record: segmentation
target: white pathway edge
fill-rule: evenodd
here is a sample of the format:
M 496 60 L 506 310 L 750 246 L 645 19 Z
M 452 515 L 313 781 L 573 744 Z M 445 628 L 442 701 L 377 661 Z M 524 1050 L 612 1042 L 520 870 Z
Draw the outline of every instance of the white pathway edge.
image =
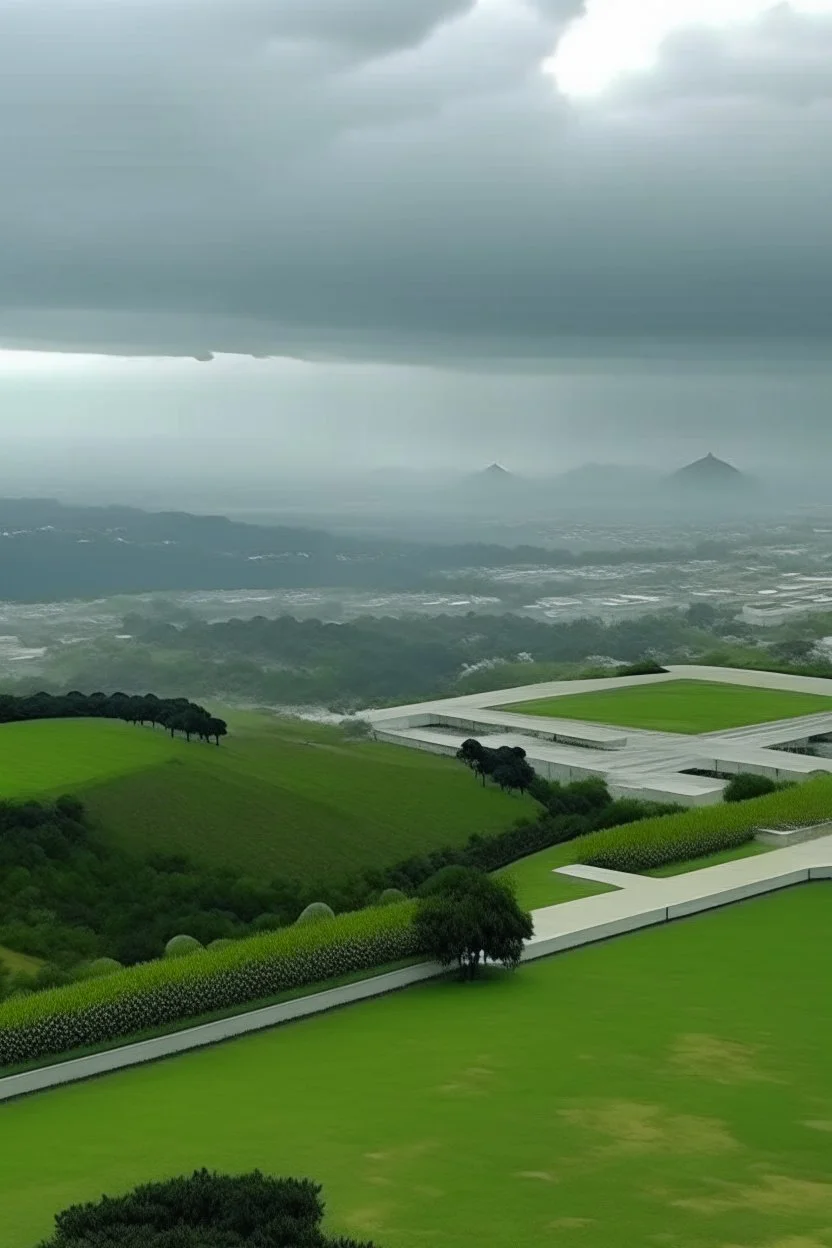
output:
M 618 875 L 627 884 L 619 890 L 533 911 L 535 934 L 524 950 L 523 961 L 528 961 L 808 881 L 832 878 L 832 835 L 814 841 L 674 877 L 660 879 Z M 0 1102 L 184 1052 L 389 993 L 442 975 L 442 968 L 433 963 L 425 963 L 173 1033 L 0 1079 Z

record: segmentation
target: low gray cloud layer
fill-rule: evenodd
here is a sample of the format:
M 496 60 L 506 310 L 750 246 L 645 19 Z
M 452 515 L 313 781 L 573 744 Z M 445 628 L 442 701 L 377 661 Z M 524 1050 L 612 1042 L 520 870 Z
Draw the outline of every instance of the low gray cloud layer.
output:
M 622 83 L 605 98 L 580 106 L 561 98 L 540 67 L 581 5 L 577 0 L 71 0 L 0 0 L 0 343 L 203 356 L 213 351 L 461 362 L 550 356 L 574 335 L 602 345 L 616 338 L 816 338 L 832 331 L 832 243 L 828 224 L 832 169 L 832 18 L 774 11 L 758 23 L 721 33 L 686 32 L 669 42 L 654 74 Z

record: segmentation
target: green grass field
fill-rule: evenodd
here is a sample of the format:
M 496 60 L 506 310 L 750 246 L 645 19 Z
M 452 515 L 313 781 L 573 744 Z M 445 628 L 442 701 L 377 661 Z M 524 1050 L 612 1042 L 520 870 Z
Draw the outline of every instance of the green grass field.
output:
M 692 734 L 718 731 L 814 713 L 832 711 L 832 687 L 829 696 L 799 693 L 710 682 L 675 680 L 523 702 L 499 709 L 528 714 L 577 720 L 626 727 Z
M 464 842 L 472 832 L 497 832 L 536 809 L 532 800 L 477 786 L 469 772 L 455 761 L 380 743 L 346 741 L 337 729 L 243 714 L 233 720 L 233 732 L 220 748 L 171 738 L 161 731 L 98 720 L 48 721 L 0 726 L 0 797 L 38 797 L 70 792 L 79 795 L 111 841 L 131 850 L 183 852 L 200 861 L 234 867 L 245 873 L 329 879 L 369 865 L 380 866 L 447 844 Z
M 438 983 L 215 1048 L 0 1107 L 4 1248 L 31 1248 L 48 1231 L 53 1210 L 199 1166 L 312 1176 L 324 1184 L 332 1230 L 372 1239 L 382 1248 L 530 1248 L 571 1245 L 589 1248 L 829 1248 L 832 1236 L 832 1006 L 825 988 L 832 923 L 832 889 L 819 883 L 553 958 L 479 985 Z

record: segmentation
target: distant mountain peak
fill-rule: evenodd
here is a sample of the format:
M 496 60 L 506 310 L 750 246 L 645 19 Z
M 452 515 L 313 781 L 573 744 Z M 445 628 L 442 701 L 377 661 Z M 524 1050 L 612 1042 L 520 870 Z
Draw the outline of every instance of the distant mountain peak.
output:
M 706 485 L 715 484 L 737 484 L 744 479 L 744 474 L 732 465 L 709 452 L 707 455 L 683 467 L 673 474 L 675 480 L 683 482 Z
M 510 472 L 497 462 L 494 462 L 485 469 L 481 475 L 494 478 L 505 477 L 509 477 L 513 475 Z

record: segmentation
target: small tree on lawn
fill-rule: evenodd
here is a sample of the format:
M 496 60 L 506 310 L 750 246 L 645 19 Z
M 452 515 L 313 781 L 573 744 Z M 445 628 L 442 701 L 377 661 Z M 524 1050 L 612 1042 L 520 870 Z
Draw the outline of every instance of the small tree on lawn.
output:
M 533 933 L 532 917 L 520 907 L 509 882 L 465 867 L 450 867 L 439 873 L 426 885 L 415 916 L 416 933 L 420 948 L 445 966 L 457 964 L 464 979 L 474 978 L 483 959 L 498 962 L 511 969 L 515 968 L 521 959 L 524 943 Z

